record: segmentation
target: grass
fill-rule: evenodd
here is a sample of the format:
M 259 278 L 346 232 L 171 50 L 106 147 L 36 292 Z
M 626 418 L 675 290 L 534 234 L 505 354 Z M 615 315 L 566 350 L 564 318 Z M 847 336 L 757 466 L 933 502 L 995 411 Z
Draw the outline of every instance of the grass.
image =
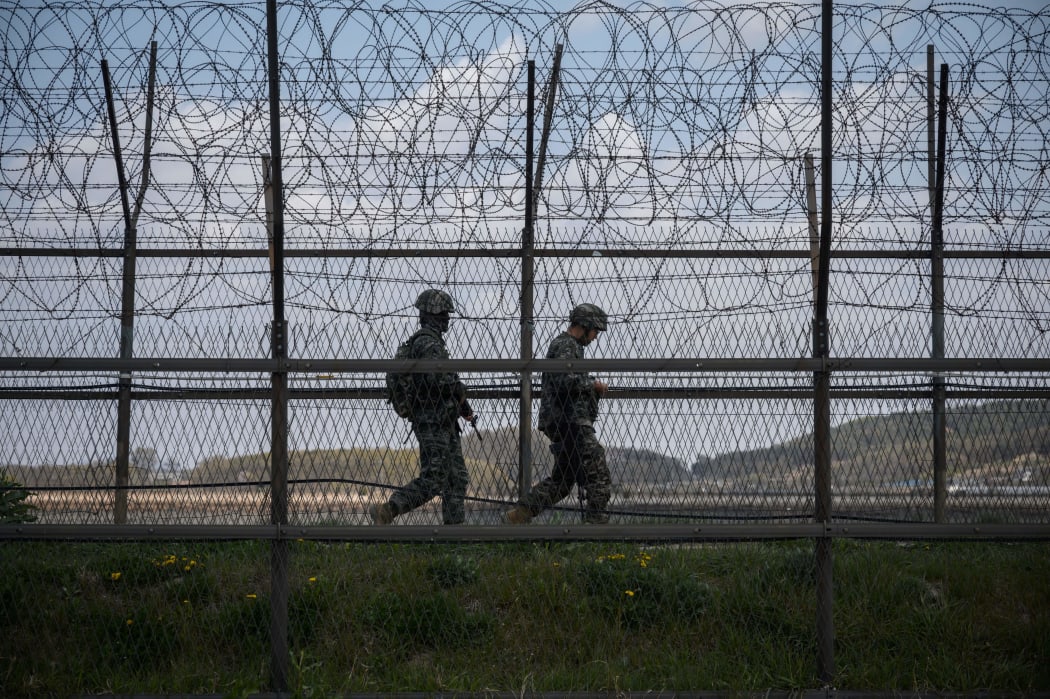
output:
M 817 687 L 813 551 L 810 542 L 650 547 L 602 544 L 373 545 L 305 542 L 292 542 L 288 633 L 293 693 L 303 697 L 332 692 L 461 691 L 793 690 Z M 13 697 L 99 692 L 214 693 L 235 697 L 267 689 L 269 673 L 269 547 L 259 542 L 145 544 L 7 542 L 0 547 L 0 696 Z M 1050 544 L 937 543 L 909 545 L 839 541 L 835 547 L 836 688 L 842 690 L 1050 690 Z

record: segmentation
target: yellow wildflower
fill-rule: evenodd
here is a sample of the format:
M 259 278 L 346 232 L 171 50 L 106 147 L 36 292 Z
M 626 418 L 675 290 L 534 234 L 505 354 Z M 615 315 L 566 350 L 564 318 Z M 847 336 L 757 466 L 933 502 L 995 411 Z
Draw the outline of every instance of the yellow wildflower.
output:
M 111 581 L 118 581 L 121 577 L 121 572 L 111 572 L 110 577 Z

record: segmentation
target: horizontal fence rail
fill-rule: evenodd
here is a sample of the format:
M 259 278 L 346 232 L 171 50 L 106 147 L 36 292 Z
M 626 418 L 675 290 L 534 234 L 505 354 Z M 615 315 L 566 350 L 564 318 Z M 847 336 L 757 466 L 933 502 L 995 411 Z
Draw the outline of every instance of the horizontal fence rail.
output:
M 901 540 L 908 539 L 931 540 L 1050 541 L 1050 524 L 924 524 L 920 530 L 908 523 L 857 522 L 828 524 L 798 523 L 758 524 L 754 523 L 689 525 L 677 524 L 641 525 L 616 525 L 598 528 L 573 525 L 536 525 L 528 528 L 497 526 L 490 527 L 409 525 L 389 528 L 351 526 L 311 527 L 295 526 L 223 525 L 0 525 L 0 539 L 71 541 L 164 541 L 183 538 L 198 540 L 287 540 L 438 543 L 514 541 L 555 542 L 621 542 L 627 540 L 668 543 L 807 539 L 818 537 L 849 539 Z

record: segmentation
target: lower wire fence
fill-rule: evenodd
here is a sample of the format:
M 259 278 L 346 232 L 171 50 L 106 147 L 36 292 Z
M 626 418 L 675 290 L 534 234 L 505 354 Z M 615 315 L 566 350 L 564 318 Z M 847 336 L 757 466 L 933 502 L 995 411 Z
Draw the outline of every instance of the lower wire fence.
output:
M 130 468 L 126 484 L 117 485 L 112 454 L 114 398 L 6 394 L 3 403 L 18 428 L 1 437 L 6 453 L 0 531 L 0 689 L 3 696 L 335 696 L 413 695 L 554 696 L 776 694 L 796 696 L 936 694 L 1033 696 L 1050 691 L 1050 447 L 1050 413 L 1040 372 L 1027 365 L 1006 379 L 994 372 L 957 374 L 946 402 L 946 474 L 935 478 L 928 384 L 916 375 L 841 376 L 832 395 L 830 518 L 818 520 L 814 476 L 813 397 L 795 377 L 769 378 L 758 397 L 730 376 L 693 377 L 655 391 L 639 376 L 623 374 L 618 384 L 632 387 L 604 403 L 598 429 L 613 477 L 608 524 L 584 524 L 577 491 L 523 526 L 504 524 L 504 515 L 521 498 L 519 403 L 507 388 L 477 398 L 478 431 L 464 423 L 460 441 L 469 476 L 464 524 L 443 525 L 440 496 L 387 525 L 373 526 L 370 510 L 419 472 L 417 444 L 376 393 L 305 395 L 290 400 L 284 517 L 275 517 L 270 402 L 257 395 L 158 395 L 133 401 Z M 531 484 L 549 474 L 553 459 L 544 436 L 531 432 Z

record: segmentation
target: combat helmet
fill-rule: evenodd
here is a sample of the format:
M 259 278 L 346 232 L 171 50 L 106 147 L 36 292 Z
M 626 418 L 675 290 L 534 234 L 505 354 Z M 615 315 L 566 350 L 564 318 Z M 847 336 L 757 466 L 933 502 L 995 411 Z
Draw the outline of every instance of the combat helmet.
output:
M 576 306 L 570 313 L 569 320 L 571 324 L 578 325 L 588 329 L 603 331 L 606 330 L 608 322 L 607 314 L 601 308 L 596 305 L 588 303 L 584 303 Z
M 454 302 L 451 296 L 446 292 L 436 289 L 427 289 L 418 296 L 414 304 L 415 307 L 424 313 L 436 315 L 441 314 L 446 312 L 451 313 L 455 312 Z

